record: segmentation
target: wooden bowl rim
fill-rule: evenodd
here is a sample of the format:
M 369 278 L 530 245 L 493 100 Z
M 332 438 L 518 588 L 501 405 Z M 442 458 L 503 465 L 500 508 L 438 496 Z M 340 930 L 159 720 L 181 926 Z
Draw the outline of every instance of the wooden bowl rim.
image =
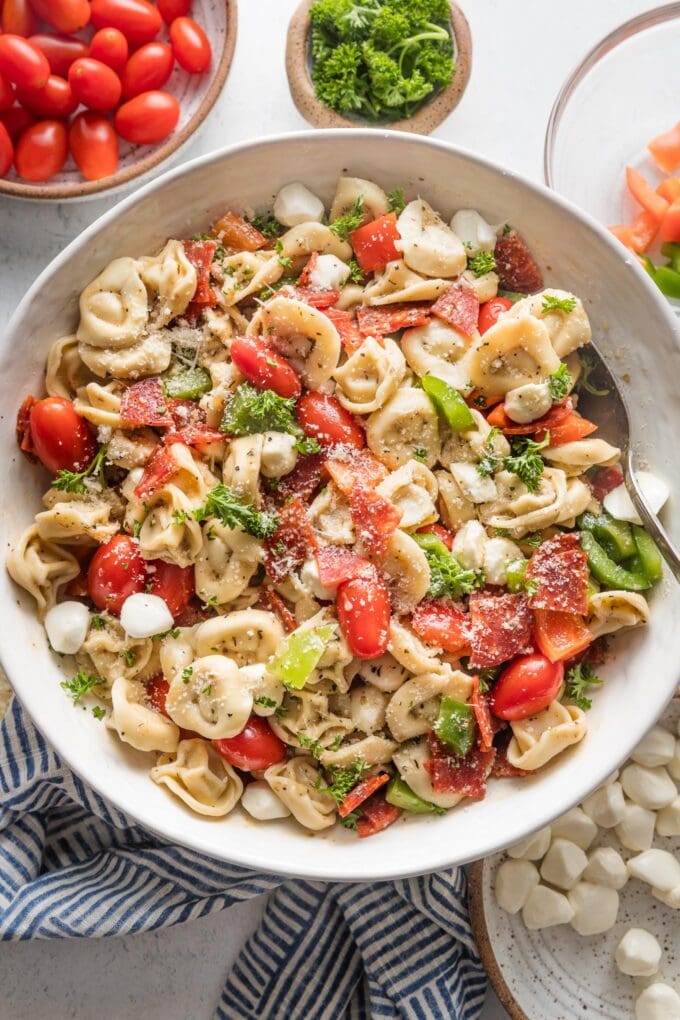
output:
M 172 135 L 163 143 L 156 147 L 142 159 L 108 177 L 95 181 L 81 181 L 65 184 L 31 184 L 0 179 L 0 195 L 16 198 L 59 201 L 84 198 L 120 187 L 148 172 L 175 153 L 201 125 L 214 105 L 226 81 L 233 59 L 237 36 L 238 0 L 224 0 L 226 12 L 226 29 L 223 49 L 212 80 L 198 108 L 182 129 Z
M 455 108 L 462 98 L 470 78 L 472 63 L 472 42 L 469 24 L 461 8 L 450 0 L 452 30 L 456 48 L 456 72 L 450 85 L 425 104 L 411 117 L 388 123 L 375 123 L 350 120 L 331 109 L 317 98 L 307 65 L 307 39 L 311 25 L 308 11 L 315 0 L 302 0 L 289 22 L 286 46 L 286 69 L 291 95 L 300 114 L 314 127 L 327 128 L 349 128 L 368 127 L 428 134 L 444 120 Z

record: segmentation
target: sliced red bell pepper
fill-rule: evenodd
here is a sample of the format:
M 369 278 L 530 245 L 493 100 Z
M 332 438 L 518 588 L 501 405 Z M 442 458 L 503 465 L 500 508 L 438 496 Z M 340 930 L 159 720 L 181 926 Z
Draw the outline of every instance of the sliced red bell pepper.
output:
M 462 282 L 454 284 L 436 300 L 431 309 L 433 315 L 449 324 L 456 330 L 467 337 L 471 337 L 476 331 L 479 317 L 480 303 L 476 293 L 472 287 L 466 283 Z
M 166 399 L 160 379 L 156 377 L 152 377 L 133 384 L 125 390 L 121 399 L 120 415 L 123 422 L 127 425 L 138 427 L 146 426 L 155 427 L 173 427 L 175 423 L 170 410 L 169 401 Z
M 499 428 L 507 435 L 528 435 L 550 429 L 552 439 L 552 428 L 569 418 L 573 410 L 573 402 L 569 397 L 553 405 L 547 413 L 535 421 L 524 424 L 519 424 L 515 422 L 508 416 L 502 403 L 497 404 L 487 416 L 488 425 Z
M 664 242 L 680 242 L 680 198 L 677 198 L 669 207 L 664 216 L 661 227 L 661 237 Z
M 384 336 L 407 328 L 411 328 L 425 324 L 430 316 L 432 306 L 427 302 L 414 302 L 408 303 L 367 307 L 360 307 L 357 311 L 357 321 L 359 331 L 363 337 L 373 336 L 379 339 Z
M 240 216 L 229 210 L 215 225 L 211 231 L 211 235 L 223 243 L 226 247 L 235 251 L 246 251 L 253 252 L 267 247 L 270 243 L 262 233 Z
M 214 307 L 217 303 L 217 296 L 210 284 L 210 273 L 217 245 L 216 241 L 212 240 L 192 241 L 183 241 L 184 251 L 188 259 L 197 271 L 197 287 L 192 299 L 192 304 L 199 307 Z
M 298 300 L 315 308 L 324 311 L 336 304 L 340 296 L 340 291 L 336 289 L 326 289 L 322 290 L 306 287 L 296 287 L 291 296 Z
M 626 179 L 629 190 L 636 201 L 655 218 L 656 222 L 660 224 L 668 207 L 668 202 L 656 192 L 644 177 L 632 167 L 628 166 L 626 170 Z
M 361 809 L 361 816 L 357 823 L 357 833 L 360 838 L 367 838 L 383 830 L 395 822 L 402 813 L 400 809 L 386 802 L 382 794 L 378 793 L 363 802 Z
M 549 430 L 542 427 L 535 435 L 537 441 L 543 441 L 548 431 L 550 435 L 550 446 L 555 447 L 584 438 L 596 431 L 598 426 L 594 423 L 573 412 L 566 418 L 550 426 Z
M 659 222 L 653 214 L 647 210 L 643 210 L 636 218 L 631 225 L 629 229 L 630 233 L 630 246 L 635 253 L 640 254 L 648 250 L 653 244 L 659 229 Z
M 369 272 L 381 268 L 391 261 L 401 259 L 401 253 L 395 243 L 401 241 L 397 225 L 397 218 L 395 213 L 389 213 L 361 226 L 350 235 L 351 244 L 358 263 L 363 272 Z
M 568 659 L 582 652 L 593 640 L 592 635 L 581 616 L 566 612 L 538 609 L 534 611 L 534 638 L 539 649 L 552 663 Z
M 532 293 L 539 290 L 543 287 L 543 280 L 542 273 L 523 238 L 516 232 L 497 238 L 495 249 L 496 272 L 499 278 L 499 287 L 505 290 L 526 293 Z
M 339 806 L 338 811 L 339 815 L 344 818 L 354 811 L 379 789 L 387 783 L 390 777 L 387 773 L 380 773 L 369 777 L 359 783 L 349 791 Z
M 472 649 L 470 664 L 472 668 L 485 668 L 499 665 L 517 655 L 531 651 L 532 617 L 526 596 L 522 594 L 509 594 L 494 595 L 483 592 L 473 592 L 470 598 L 470 634 Z
M 368 450 L 345 447 L 335 447 L 325 466 L 329 474 L 337 486 L 344 495 L 349 496 L 355 487 L 374 488 L 387 476 L 387 470 L 381 462 Z
M 680 164 L 680 121 L 669 130 L 652 139 L 648 144 L 648 148 L 657 165 L 667 173 L 673 173 Z
M 529 597 L 529 606 L 533 609 L 543 609 L 585 615 L 588 611 L 588 557 L 581 547 L 578 535 L 572 532 L 559 534 L 543 542 L 534 552 L 529 562 L 525 576 L 526 582 L 532 582 L 535 589 Z
M 659 184 L 655 191 L 671 204 L 680 199 L 680 177 L 673 176 L 667 178 Z

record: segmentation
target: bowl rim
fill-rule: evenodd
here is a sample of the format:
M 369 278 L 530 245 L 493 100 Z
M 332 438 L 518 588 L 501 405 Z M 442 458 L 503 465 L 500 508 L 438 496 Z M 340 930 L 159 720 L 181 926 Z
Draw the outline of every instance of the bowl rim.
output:
M 120 797 L 100 793 L 96 775 L 82 779 L 120 811 L 163 839 L 215 858 L 256 871 L 314 880 L 343 882 L 362 881 L 384 881 L 423 875 L 494 854 L 516 839 L 509 840 L 494 830 L 474 852 L 464 858 L 452 857 L 445 842 L 437 843 L 438 852 L 430 855 L 425 865 L 387 859 L 380 871 L 360 872 L 355 862 L 330 872 L 323 862 L 323 854 L 299 864 L 272 862 L 273 855 L 265 850 L 257 855 L 241 851 L 237 845 L 225 843 L 224 854 L 219 854 L 183 837 L 181 830 L 138 809 L 132 812 Z M 53 273 L 67 264 L 74 252 L 83 247 L 116 220 L 121 212 L 131 210 L 152 194 L 182 176 L 248 150 L 256 157 L 265 150 L 291 143 L 309 144 L 316 141 L 341 142 L 344 151 L 350 139 L 346 129 L 307 130 L 236 142 L 171 169 L 112 206 L 72 240 L 43 270 L 26 293 L 10 319 L 4 335 L 9 336 L 17 329 L 27 310 L 36 299 Z M 618 260 L 625 261 L 625 255 L 616 239 L 599 223 L 572 203 L 540 182 L 499 166 L 496 162 L 440 139 L 385 130 L 352 128 L 352 136 L 357 139 L 412 144 L 460 157 L 472 164 L 515 181 L 531 194 L 548 201 L 579 221 L 615 254 Z M 587 788 L 574 791 L 557 808 L 545 803 L 534 815 L 524 836 L 538 830 L 588 796 L 627 755 L 628 750 L 593 773 Z M 644 271 L 635 267 L 639 282 L 680 347 L 677 324 L 667 302 Z M 48 741 L 63 761 L 79 776 L 73 765 L 68 731 L 59 731 Z M 16 685 L 9 671 L 5 671 L 19 702 L 25 704 L 21 696 L 22 679 Z M 654 718 L 659 717 L 673 696 L 676 684 L 675 680 Z M 0 665 L 5 666 L 5 641 L 0 637 Z M 648 728 L 646 721 L 644 729 L 635 732 L 631 747 L 640 740 Z
M 183 147 L 202 124 L 214 106 L 226 82 L 234 56 L 238 29 L 238 0 L 223 0 L 226 14 L 226 27 L 223 50 L 209 86 L 199 106 L 192 116 L 180 130 L 171 134 L 164 142 L 155 146 L 141 159 L 107 177 L 94 181 L 81 180 L 65 184 L 36 183 L 32 184 L 17 180 L 0 179 L 0 196 L 29 200 L 65 201 L 82 199 L 115 190 L 148 173 Z

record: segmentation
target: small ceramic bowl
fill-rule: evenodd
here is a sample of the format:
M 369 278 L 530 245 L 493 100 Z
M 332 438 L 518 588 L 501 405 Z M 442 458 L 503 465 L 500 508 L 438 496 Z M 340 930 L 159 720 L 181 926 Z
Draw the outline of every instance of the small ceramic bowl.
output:
M 136 146 L 121 140 L 119 166 L 116 173 L 96 181 L 85 180 L 70 156 L 62 171 L 49 181 L 35 184 L 23 181 L 13 169 L 8 177 L 0 179 L 0 195 L 16 198 L 61 201 L 83 198 L 120 187 L 145 174 L 167 160 L 183 146 L 200 126 L 214 105 L 226 81 L 233 57 L 237 32 L 237 0 L 195 0 L 192 15 L 205 30 L 211 42 L 214 60 L 207 75 L 190 75 L 176 65 L 165 88 L 180 102 L 181 110 L 179 121 L 174 133 L 157 145 Z
M 288 31 L 286 50 L 286 68 L 291 95 L 300 114 L 313 126 L 321 128 L 355 128 L 363 126 L 383 126 L 392 130 L 429 134 L 450 114 L 460 101 L 465 91 L 470 77 L 472 60 L 472 43 L 469 25 L 460 7 L 451 1 L 451 21 L 456 69 L 452 83 L 445 89 L 438 92 L 409 118 L 377 125 L 359 119 L 352 120 L 339 114 L 318 99 L 310 75 L 309 48 L 308 40 L 311 24 L 309 11 L 315 0 L 302 0 L 291 20 Z

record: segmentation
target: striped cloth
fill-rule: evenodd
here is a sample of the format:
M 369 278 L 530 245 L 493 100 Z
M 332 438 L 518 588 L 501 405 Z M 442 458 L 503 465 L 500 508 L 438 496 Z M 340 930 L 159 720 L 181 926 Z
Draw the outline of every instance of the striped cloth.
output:
M 260 874 L 205 857 L 187 849 L 163 843 L 125 817 L 80 781 L 47 745 L 14 700 L 0 728 L 0 939 L 13 940 L 121 935 L 157 929 L 204 916 L 262 893 L 271 893 L 260 927 L 245 946 L 225 984 L 215 1015 L 220 1020 L 352 1020 L 368 1017 L 475 1020 L 481 1010 L 486 983 L 467 918 L 465 873 L 459 869 L 410 880 L 373 884 L 324 884 Z

